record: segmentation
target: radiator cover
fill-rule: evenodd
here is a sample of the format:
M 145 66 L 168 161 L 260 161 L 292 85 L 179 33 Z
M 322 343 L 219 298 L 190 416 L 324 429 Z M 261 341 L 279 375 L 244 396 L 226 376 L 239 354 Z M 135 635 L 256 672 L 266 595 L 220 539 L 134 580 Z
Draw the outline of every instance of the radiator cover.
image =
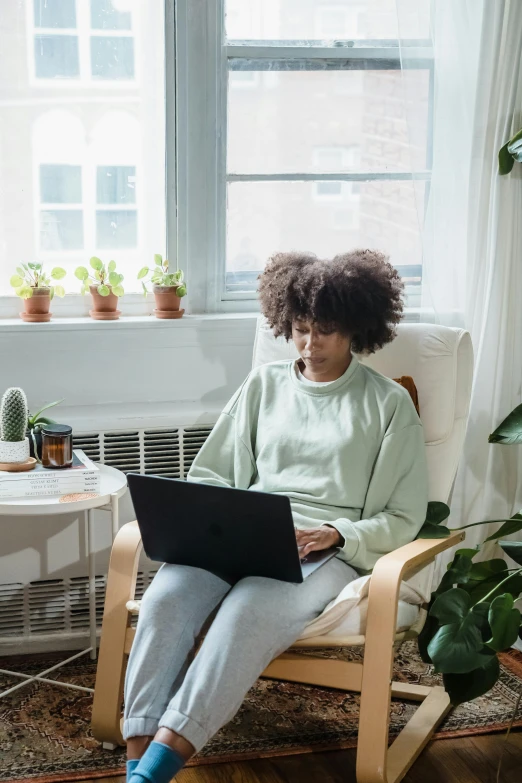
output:
M 88 579 L 86 570 L 85 575 L 63 579 L 36 580 L 27 584 L 19 583 L 0 584 L 0 654 L 18 653 L 62 649 L 76 649 L 87 643 L 89 625 Z M 212 423 L 197 426 L 79 433 L 74 436 L 74 447 L 82 449 L 95 462 L 110 465 L 126 473 L 131 471 L 185 479 L 193 461 L 212 429 Z M 96 595 L 97 625 L 101 627 L 106 585 L 106 574 L 96 574 Z M 136 597 L 140 599 L 158 569 L 138 572 Z

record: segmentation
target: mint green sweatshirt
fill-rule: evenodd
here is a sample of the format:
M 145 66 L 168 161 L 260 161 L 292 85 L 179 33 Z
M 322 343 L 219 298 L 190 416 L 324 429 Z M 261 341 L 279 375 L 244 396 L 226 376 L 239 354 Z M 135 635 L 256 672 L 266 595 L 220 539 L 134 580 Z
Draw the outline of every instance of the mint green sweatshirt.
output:
M 370 572 L 379 557 L 413 540 L 425 520 L 428 500 L 428 479 L 423 428 L 409 393 L 397 383 L 363 364 L 352 354 L 350 365 L 341 377 L 326 386 L 304 384 L 296 375 L 296 361 L 279 361 L 254 368 L 225 407 L 207 440 L 194 460 L 187 477 L 189 481 L 287 495 L 290 500 L 295 527 L 302 530 L 327 523 L 335 527 L 345 540 L 337 555 L 361 572 Z

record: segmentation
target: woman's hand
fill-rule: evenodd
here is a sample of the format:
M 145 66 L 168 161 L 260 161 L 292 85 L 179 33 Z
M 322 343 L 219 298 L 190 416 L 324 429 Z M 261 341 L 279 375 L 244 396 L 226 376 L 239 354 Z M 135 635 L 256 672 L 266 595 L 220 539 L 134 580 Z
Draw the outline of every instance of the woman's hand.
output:
M 305 558 L 310 552 L 327 549 L 333 546 L 343 546 L 344 540 L 338 531 L 333 527 L 326 525 L 305 530 L 295 529 L 300 558 Z

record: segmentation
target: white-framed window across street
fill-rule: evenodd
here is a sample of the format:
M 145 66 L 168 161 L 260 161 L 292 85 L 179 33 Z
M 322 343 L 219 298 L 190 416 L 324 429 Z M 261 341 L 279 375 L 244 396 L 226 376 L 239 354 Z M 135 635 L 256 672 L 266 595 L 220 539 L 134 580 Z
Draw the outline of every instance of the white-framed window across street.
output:
M 32 81 L 36 86 L 52 81 L 66 84 L 72 80 L 76 83 L 86 85 L 93 81 L 105 84 L 115 81 L 133 83 L 136 78 L 135 40 L 133 25 L 133 0 L 27 0 L 28 59 Z
M 42 261 L 46 267 L 58 264 L 68 271 L 63 283 L 67 293 L 79 293 L 80 285 L 73 272 L 95 255 L 106 261 L 114 259 L 123 275 L 126 293 L 142 294 L 137 272 L 158 253 L 167 254 L 166 158 L 165 135 L 167 111 L 165 100 L 167 72 L 174 81 L 172 54 L 166 67 L 165 0 L 86 0 L 25 0 L 3 6 L 0 43 L 3 70 L 11 76 L 0 80 L 0 176 L 3 196 L 0 200 L 0 296 L 13 296 L 9 281 L 19 262 Z M 169 90 L 169 127 L 174 138 L 174 104 Z M 171 11 L 169 44 L 174 50 L 172 5 L 166 5 Z M 172 259 L 176 261 L 175 225 L 171 228 Z M 71 301 L 67 313 L 82 312 L 82 306 Z M 35 59 L 35 52 L 45 38 L 41 51 L 43 59 Z M 175 182 L 174 160 L 169 158 L 171 178 Z M 171 187 L 171 203 L 175 216 L 175 189 Z M 124 39 L 133 44 L 119 46 Z M 61 41 L 73 37 L 76 43 Z
M 342 2 L 287 0 L 217 0 L 210 11 L 200 0 L 178 0 L 177 32 L 178 134 L 178 213 L 180 221 L 179 254 L 191 263 L 191 306 L 195 312 L 256 310 L 257 278 L 273 251 L 303 249 L 327 258 L 361 245 L 385 250 L 401 273 L 420 282 L 421 250 L 419 215 L 429 186 L 431 162 L 432 51 L 429 36 L 429 0 L 419 1 L 415 28 L 405 29 L 399 46 L 395 0 L 362 0 Z M 204 58 L 195 56 L 206 45 Z

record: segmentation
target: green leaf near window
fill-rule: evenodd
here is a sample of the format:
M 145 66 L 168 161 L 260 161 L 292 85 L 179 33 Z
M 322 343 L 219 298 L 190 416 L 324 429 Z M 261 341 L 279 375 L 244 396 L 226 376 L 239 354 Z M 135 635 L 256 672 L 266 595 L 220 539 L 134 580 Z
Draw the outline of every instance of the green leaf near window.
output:
M 514 158 L 510 154 L 508 150 L 509 141 L 500 148 L 498 155 L 499 173 L 501 175 L 505 175 L 510 173 L 514 165 Z
M 109 296 L 110 292 L 110 290 L 108 286 L 104 284 L 102 284 L 97 287 L 98 294 L 104 297 Z
M 506 541 L 499 542 L 501 547 L 514 561 L 520 565 L 522 565 L 522 542 Z
M 456 554 L 453 560 L 448 567 L 447 571 L 443 576 L 437 589 L 434 593 L 435 596 L 439 595 L 452 588 L 456 584 L 461 586 L 469 581 L 469 575 L 473 564 L 470 556 L 461 554 Z
M 97 257 L 91 257 L 90 261 L 90 265 L 94 270 L 101 271 L 103 267 L 103 264 L 101 260 Z
M 447 673 L 443 674 L 444 687 L 448 694 L 452 705 L 456 706 L 465 702 L 476 698 L 488 692 L 495 684 L 500 674 L 500 666 L 497 656 L 492 656 L 487 662 L 485 666 L 478 668 L 466 673 L 455 674 L 451 673 Z
M 492 653 L 484 646 L 480 629 L 482 621 L 481 615 L 475 616 L 472 609 L 461 621 L 443 625 L 437 632 L 428 646 L 428 653 L 434 665 L 436 672 L 457 674 L 470 672 L 487 664 Z
M 489 647 L 498 652 L 505 650 L 511 647 L 517 639 L 521 621 L 521 616 L 519 610 L 514 607 L 513 597 L 509 594 L 503 594 L 495 598 L 491 603 L 489 609 L 488 620 L 492 636 L 486 643 Z
M 89 275 L 89 272 L 87 268 L 83 266 L 79 266 L 75 271 L 75 276 L 79 279 L 83 281 L 87 279 Z
M 430 610 L 430 614 L 436 617 L 442 625 L 459 622 L 463 620 L 469 611 L 471 606 L 471 602 L 468 593 L 461 589 L 455 588 L 437 596 Z
M 522 443 L 522 404 L 520 404 L 505 418 L 492 434 L 489 435 L 488 442 L 492 443 L 513 444 Z
M 519 512 L 511 518 L 503 523 L 503 525 L 494 533 L 485 539 L 485 542 L 495 540 L 503 536 L 507 536 L 522 530 L 522 514 Z
M 66 275 L 66 270 L 60 267 L 54 267 L 51 272 L 51 276 L 53 279 L 58 280 L 63 279 Z
M 522 161 L 522 130 L 521 130 L 508 142 L 507 147 L 509 154 L 518 162 Z
M 115 271 L 109 273 L 109 282 L 112 287 L 118 286 L 120 282 L 120 277 Z
M 116 268 L 116 262 L 113 260 L 111 260 L 108 264 L 108 265 L 107 269 L 109 274 L 112 272 L 114 272 Z
M 113 287 L 112 291 L 116 296 L 121 297 L 124 295 L 124 290 L 122 286 L 120 285 L 116 285 L 118 286 Z

